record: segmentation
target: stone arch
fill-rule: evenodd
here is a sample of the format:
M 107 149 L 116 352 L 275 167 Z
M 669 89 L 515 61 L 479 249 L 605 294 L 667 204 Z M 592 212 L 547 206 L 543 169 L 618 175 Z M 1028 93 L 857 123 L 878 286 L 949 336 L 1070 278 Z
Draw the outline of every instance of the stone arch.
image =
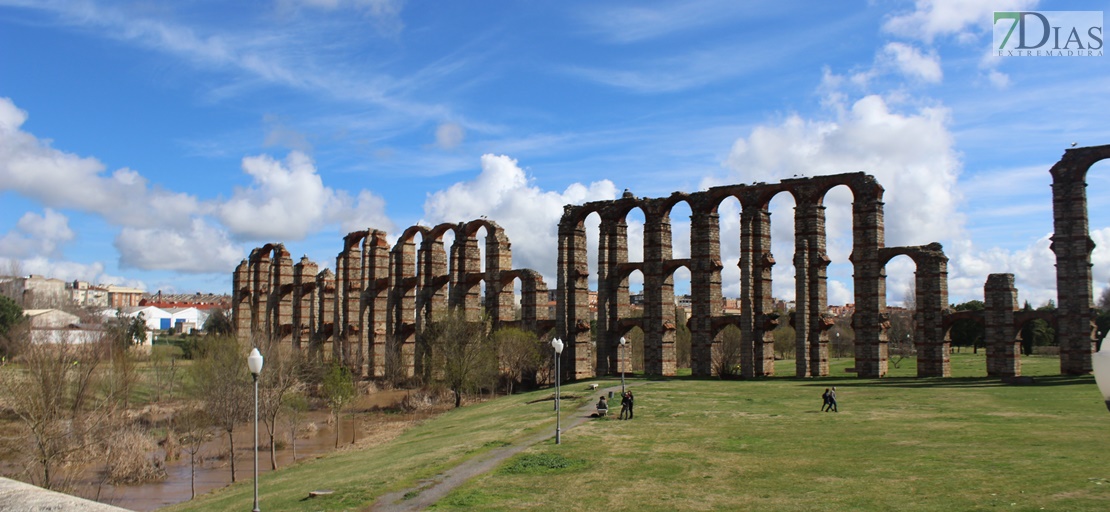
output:
M 917 372 L 919 377 L 951 377 L 949 350 L 950 344 L 944 322 L 945 312 L 948 307 L 947 274 L 947 258 L 944 254 L 942 244 L 932 243 L 927 245 L 883 248 L 878 251 L 878 263 L 883 269 L 892 258 L 902 255 L 908 256 L 915 263 L 915 296 L 916 310 L 914 314 L 914 342 L 918 355 Z M 880 272 L 880 279 L 885 279 L 885 272 Z
M 500 326 L 516 326 L 524 330 L 534 332 L 539 337 L 554 327 L 554 322 L 549 320 L 548 301 L 548 289 L 542 275 L 537 271 L 530 269 L 512 269 L 500 273 L 501 286 L 511 290 L 513 282 L 519 279 L 521 283 L 521 305 L 519 321 L 507 319 L 502 315 L 494 325 L 494 330 Z
M 268 243 L 263 246 L 252 250 L 246 262 L 245 273 L 238 273 L 238 283 L 234 287 L 240 295 L 232 300 L 237 304 L 233 310 L 234 323 L 237 327 L 237 334 L 245 339 L 260 335 L 272 337 L 279 341 L 291 340 L 293 328 L 292 316 L 293 304 L 293 285 L 292 262 L 288 252 L 281 243 Z M 244 268 L 241 262 L 237 270 Z

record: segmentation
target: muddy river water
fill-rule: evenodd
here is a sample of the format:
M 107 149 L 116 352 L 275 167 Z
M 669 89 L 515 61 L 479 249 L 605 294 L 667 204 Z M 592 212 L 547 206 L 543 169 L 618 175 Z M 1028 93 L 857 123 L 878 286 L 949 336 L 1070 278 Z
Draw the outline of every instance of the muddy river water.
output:
M 91 477 L 77 493 L 84 497 L 136 511 L 147 511 L 189 500 L 191 495 L 189 454 L 183 451 L 180 458 L 166 462 L 167 477 L 164 481 L 128 486 L 95 486 Z M 349 409 L 355 413 L 345 413 L 340 426 L 340 448 L 376 442 L 375 437 L 390 436 L 385 430 L 399 431 L 413 422 L 428 416 L 430 412 L 386 414 L 379 410 L 393 407 L 401 401 L 408 392 L 403 390 L 373 392 L 362 397 Z M 206 459 L 195 467 L 195 485 L 197 496 L 231 483 L 231 469 L 227 456 L 227 436 L 221 432 L 204 445 L 199 455 Z M 329 414 L 326 410 L 305 413 L 301 426 L 307 433 L 301 433 L 296 442 L 297 460 L 309 459 L 335 450 L 335 425 L 328 421 Z M 236 481 L 250 481 L 253 477 L 253 423 L 248 423 L 236 428 Z M 277 436 L 284 441 L 284 447 L 275 451 L 278 469 L 295 464 L 287 427 L 279 424 Z M 270 471 L 269 438 L 264 426 L 259 424 L 259 474 Z

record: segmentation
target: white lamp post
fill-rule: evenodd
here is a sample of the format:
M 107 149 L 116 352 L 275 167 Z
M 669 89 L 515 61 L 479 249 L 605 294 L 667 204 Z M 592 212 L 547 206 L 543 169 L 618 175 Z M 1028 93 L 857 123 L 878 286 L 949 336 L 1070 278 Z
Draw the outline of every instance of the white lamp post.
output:
M 1093 371 L 1097 385 L 1103 397 L 1108 409 L 1110 409 L 1110 344 L 1104 342 L 1100 350 L 1093 354 L 1092 361 Z
M 557 421 L 556 436 L 555 434 L 556 444 L 561 444 L 560 411 L 560 373 L 561 375 L 560 365 L 561 353 L 564 347 L 562 340 L 556 338 L 552 340 L 551 345 L 555 351 L 556 369 L 556 384 L 555 405 Z
M 254 389 L 254 503 L 253 512 L 260 512 L 258 497 L 258 377 L 262 369 L 264 360 L 257 348 L 253 348 L 247 359 L 248 367 L 253 379 Z
M 619 364 L 621 376 L 622 390 L 622 399 L 625 392 L 625 379 L 623 365 L 623 349 L 627 346 L 627 341 L 625 337 L 621 337 L 619 341 L 619 356 L 621 360 Z

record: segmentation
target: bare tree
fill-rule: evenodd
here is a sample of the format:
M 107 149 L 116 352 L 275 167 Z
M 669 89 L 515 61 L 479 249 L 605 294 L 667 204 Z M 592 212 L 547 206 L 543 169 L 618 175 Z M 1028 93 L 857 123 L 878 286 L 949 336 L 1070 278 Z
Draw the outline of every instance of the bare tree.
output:
M 190 367 L 194 373 L 193 378 L 198 385 L 198 390 L 213 424 L 227 434 L 232 483 L 236 482 L 234 436 L 234 430 L 238 423 L 249 420 L 253 409 L 253 403 L 249 379 L 247 378 L 246 351 L 241 349 L 235 338 L 213 337 L 202 340 L 202 357 Z
M 181 434 L 180 442 L 190 457 L 190 484 L 191 494 L 190 499 L 195 498 L 196 493 L 195 486 L 195 471 L 200 451 L 207 438 L 211 423 L 211 419 L 203 408 L 196 407 L 182 411 L 175 416 L 175 425 Z
M 302 416 L 308 409 L 309 405 L 307 399 L 303 393 L 295 390 L 294 392 L 287 394 L 282 406 L 285 412 L 284 419 L 286 425 L 289 431 L 292 453 L 294 462 L 298 460 L 296 444 L 297 436 Z
M 741 331 L 733 325 L 727 325 L 719 335 L 719 342 L 713 344 L 712 362 L 715 373 L 722 379 L 731 378 L 740 374 L 739 367 L 741 362 L 742 346 Z
M 277 470 L 275 434 L 279 416 L 282 412 L 285 399 L 288 393 L 296 389 L 300 383 L 299 376 L 302 363 L 299 353 L 293 350 L 291 346 L 283 346 L 276 340 L 270 340 L 261 347 L 265 362 L 265 370 L 259 375 L 259 412 L 269 437 L 269 445 L 271 469 Z
M 22 427 L 14 439 L 13 448 L 27 458 L 26 467 L 33 482 L 45 488 L 64 487 L 68 479 L 58 472 L 63 467 L 79 469 L 92 459 L 94 449 L 105 441 L 116 404 L 116 398 L 109 388 L 107 393 L 97 393 L 101 374 L 98 370 L 106 356 L 103 340 L 82 344 L 76 343 L 66 334 L 53 343 L 30 343 L 29 338 L 23 338 L 17 360 L 0 368 L 0 391 L 6 406 L 19 420 Z

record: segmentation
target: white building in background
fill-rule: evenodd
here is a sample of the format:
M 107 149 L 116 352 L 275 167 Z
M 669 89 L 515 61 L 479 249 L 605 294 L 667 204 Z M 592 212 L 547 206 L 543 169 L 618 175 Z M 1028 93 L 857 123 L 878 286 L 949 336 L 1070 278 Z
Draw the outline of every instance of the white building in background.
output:
M 172 328 L 175 333 L 190 333 L 195 330 L 202 328 L 209 314 L 195 307 L 185 307 L 183 308 L 168 308 L 165 311 L 171 314 L 169 325 L 163 324 L 163 330 Z
M 29 323 L 29 332 L 32 343 L 59 343 L 63 342 L 83 344 L 99 341 L 104 333 L 102 326 L 98 325 L 89 326 L 81 324 L 79 316 L 57 309 L 30 309 L 23 312 Z
M 134 307 L 111 308 L 102 310 L 101 314 L 106 320 L 110 320 L 116 317 L 117 312 L 122 312 L 123 316 L 130 318 L 134 318 L 142 314 L 143 318 L 148 330 L 154 331 L 160 329 L 168 329 L 172 322 L 172 315 L 167 311 L 157 307 L 151 306 L 132 306 Z M 163 328 L 162 325 L 168 326 Z

